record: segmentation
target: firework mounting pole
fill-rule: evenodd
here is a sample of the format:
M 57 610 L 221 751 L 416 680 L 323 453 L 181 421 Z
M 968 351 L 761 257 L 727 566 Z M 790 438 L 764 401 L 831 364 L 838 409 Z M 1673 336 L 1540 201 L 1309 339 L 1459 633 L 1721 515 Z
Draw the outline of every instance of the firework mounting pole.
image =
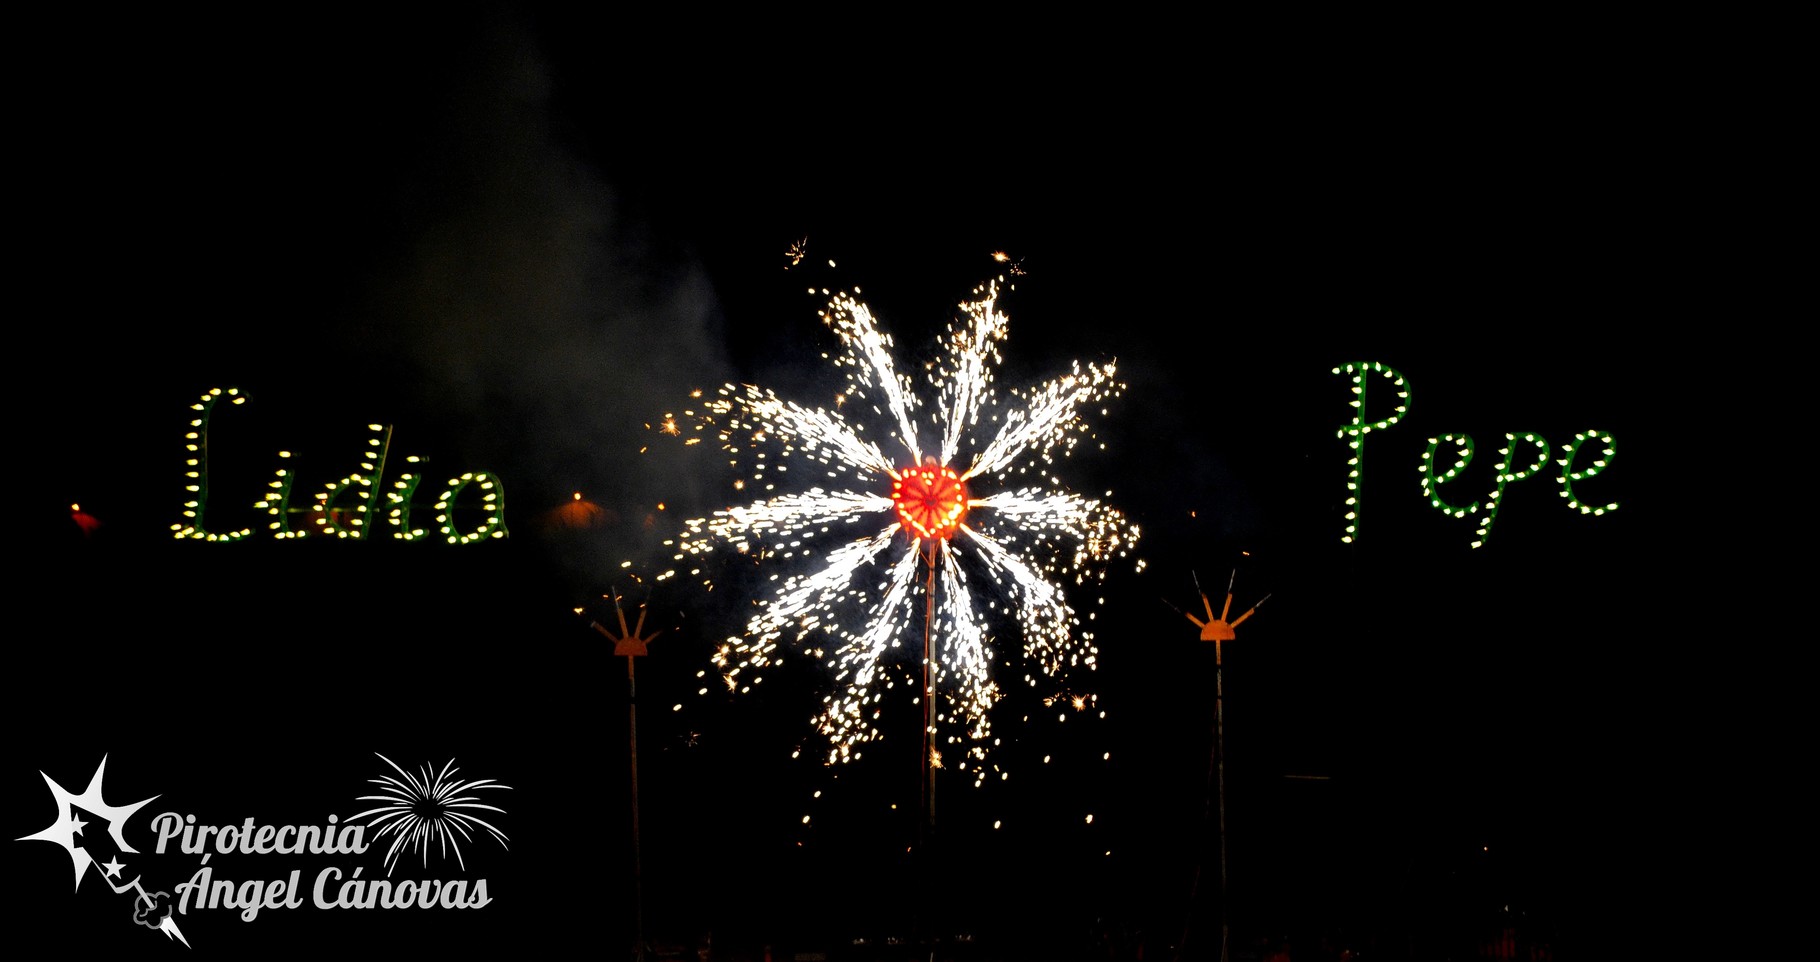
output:
M 923 557 L 929 568 L 926 588 L 925 625 L 922 666 L 923 735 L 921 741 L 921 769 L 922 783 L 920 797 L 922 810 L 917 833 L 917 857 L 922 869 L 918 876 L 918 901 L 920 905 L 934 871 L 931 849 L 936 814 L 935 799 L 936 783 L 934 771 L 935 757 L 935 702 L 933 682 L 933 628 L 936 613 L 937 567 L 938 555 L 942 548 L 942 539 L 930 538 L 925 540 L 926 551 Z M 932 927 L 925 916 L 921 926 L 932 930 L 918 935 L 933 938 Z
M 932 829 L 935 821 L 934 734 L 935 729 L 934 696 L 932 671 L 933 653 L 933 628 L 936 604 L 936 556 L 941 547 L 940 540 L 930 539 L 926 560 L 929 566 L 926 596 L 925 633 L 923 652 L 923 678 L 924 736 L 922 741 L 923 801 L 923 827 Z
M 1235 639 L 1237 626 L 1252 615 L 1268 599 L 1268 595 L 1237 618 L 1227 622 L 1233 600 L 1232 587 L 1236 580 L 1236 568 L 1231 577 L 1222 611 L 1216 619 L 1213 613 L 1210 600 L 1203 590 L 1201 596 L 1206 614 L 1205 621 L 1185 611 L 1185 616 L 1200 629 L 1199 639 L 1214 643 L 1215 691 L 1214 736 L 1210 762 L 1209 778 L 1214 784 L 1214 796 L 1217 800 L 1217 841 L 1218 845 L 1220 941 L 1217 958 L 1223 962 L 1228 956 L 1229 929 L 1228 908 L 1227 845 L 1225 819 L 1223 705 L 1223 642 Z
M 917 893 L 913 910 L 917 929 L 932 929 L 922 908 L 924 894 L 930 890 L 935 867 L 931 855 L 935 818 L 936 769 L 939 765 L 939 753 L 936 747 L 935 669 L 934 634 L 937 612 L 938 565 L 945 541 L 957 531 L 968 506 L 963 476 L 951 468 L 939 466 L 931 455 L 919 466 L 893 473 L 893 502 L 903 530 L 917 542 L 915 546 L 928 570 L 926 583 L 921 702 L 923 709 L 923 730 L 920 745 L 921 764 L 920 813 L 915 834 L 913 872 Z
M 636 691 L 635 658 L 647 654 L 647 644 L 657 636 L 640 637 L 646 611 L 641 607 L 635 627 L 628 629 L 617 592 L 613 596 L 619 631 L 617 636 L 597 621 L 591 622 L 591 627 L 615 642 L 614 655 L 626 657 L 628 676 L 628 716 L 635 926 L 635 962 L 646 962 L 647 956 L 643 927 L 642 866 L 640 837 L 636 713 Z

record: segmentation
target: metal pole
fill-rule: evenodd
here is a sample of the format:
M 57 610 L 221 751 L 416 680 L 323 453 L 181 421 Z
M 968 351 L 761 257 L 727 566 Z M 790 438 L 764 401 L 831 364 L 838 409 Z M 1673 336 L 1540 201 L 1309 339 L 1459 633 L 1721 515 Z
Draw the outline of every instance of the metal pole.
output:
M 932 683 L 933 637 L 936 603 L 936 558 L 942 542 L 929 538 L 925 558 L 929 571 L 926 587 L 925 631 L 923 657 L 922 703 L 924 708 L 922 748 L 921 818 L 918 827 L 917 859 L 921 867 L 917 875 L 919 906 L 930 887 L 928 883 L 935 873 L 930 851 L 935 818 L 934 733 L 935 724 L 934 697 Z M 919 940 L 927 940 L 932 958 L 934 953 L 934 926 L 929 918 L 930 912 L 926 909 L 921 913 Z
M 637 755 L 635 658 L 627 655 L 629 694 L 628 710 L 629 716 L 629 742 L 634 884 L 635 924 L 635 962 L 647 962 L 646 945 L 643 930 L 641 835 L 639 817 L 638 763 Z
M 1215 703 L 1214 734 L 1209 773 L 1213 797 L 1217 799 L 1218 813 L 1217 832 L 1220 881 L 1219 899 L 1220 939 L 1217 957 L 1223 962 L 1229 955 L 1229 927 L 1224 782 L 1223 686 L 1223 641 L 1236 639 L 1235 627 L 1250 617 L 1270 596 L 1266 596 L 1238 618 L 1226 622 L 1232 603 L 1232 584 L 1236 579 L 1236 568 L 1230 580 L 1224 605 L 1218 618 L 1214 616 L 1210 600 L 1203 591 L 1201 596 L 1206 614 L 1205 620 L 1185 612 L 1186 618 L 1200 629 L 1200 640 L 1213 642 L 1215 647 Z M 1197 901 L 1201 877 L 1201 862 L 1197 859 L 1189 903 L 1189 921 L 1177 953 L 1184 951 L 1193 929 L 1194 907 Z
M 1223 962 L 1227 958 L 1228 948 L 1227 867 L 1227 850 L 1224 795 L 1223 702 L 1222 646 L 1220 640 L 1215 639 L 1216 704 L 1215 721 L 1215 751 L 1217 775 L 1219 865 L 1220 877 L 1219 898 L 1220 940 L 1218 958 Z
M 940 542 L 931 541 L 927 558 L 930 568 L 926 591 L 925 636 L 923 664 L 923 693 L 924 715 L 923 762 L 924 784 L 923 788 L 924 820 L 926 829 L 932 829 L 935 821 L 935 781 L 933 773 L 935 715 L 931 663 L 933 659 L 932 645 L 933 641 L 932 629 L 935 617 L 936 597 L 936 579 L 935 556 L 940 547 Z
M 656 634 L 646 637 L 641 635 L 645 614 L 641 608 L 636 628 L 628 628 L 619 597 L 616 592 L 613 598 L 620 634 L 615 634 L 596 620 L 590 626 L 615 643 L 614 655 L 626 657 L 628 677 L 628 724 L 634 882 L 635 929 L 635 957 L 638 962 L 646 962 L 648 949 L 643 930 L 642 868 L 637 755 L 635 658 L 646 654 L 648 643 L 656 638 Z

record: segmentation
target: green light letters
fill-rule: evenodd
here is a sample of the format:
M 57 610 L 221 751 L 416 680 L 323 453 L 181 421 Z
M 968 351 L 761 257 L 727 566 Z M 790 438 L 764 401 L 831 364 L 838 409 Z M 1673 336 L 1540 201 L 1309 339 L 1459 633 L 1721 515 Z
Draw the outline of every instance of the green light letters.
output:
M 1421 491 L 1432 507 L 1457 519 L 1475 515 L 1474 549 L 1484 545 L 1497 518 L 1506 486 L 1548 470 L 1552 447 L 1539 433 L 1504 433 L 1504 445 L 1498 449 L 1499 460 L 1493 466 L 1494 488 L 1481 499 L 1462 504 L 1447 501 L 1440 492 L 1442 486 L 1456 479 L 1474 459 L 1475 445 L 1471 435 L 1449 433 L 1430 437 L 1420 460 Z M 1358 536 L 1364 435 L 1394 426 L 1408 413 L 1411 395 L 1408 380 L 1399 372 L 1378 362 L 1341 365 L 1332 373 L 1349 377 L 1354 411 L 1351 421 L 1339 429 L 1337 437 L 1348 442 L 1349 452 L 1343 543 L 1354 543 Z M 1615 439 L 1608 432 L 1589 430 L 1576 434 L 1556 461 L 1558 495 L 1567 500 L 1570 509 L 1597 517 L 1618 509 L 1617 501 L 1594 506 L 1581 500 L 1573 485 L 1605 471 L 1615 454 Z M 1397 397 L 1392 415 L 1377 421 L 1368 420 L 1367 403 L 1372 374 L 1387 381 Z M 1452 463 L 1438 474 L 1438 453 L 1444 444 L 1452 445 Z M 1601 452 L 1588 463 L 1576 468 L 1588 442 L 1597 442 Z
M 268 526 L 274 538 L 287 540 L 321 535 L 364 542 L 371 530 L 377 502 L 372 496 L 375 484 L 383 474 L 393 432 L 389 425 L 369 424 L 368 447 L 357 471 L 325 485 L 307 509 L 291 507 L 297 474 L 285 467 L 278 468 L 269 493 L 253 505 L 273 518 Z M 446 544 L 465 544 L 507 536 L 502 482 L 494 475 L 483 471 L 467 472 L 449 480 L 434 504 L 436 531 Z M 250 528 L 214 533 L 204 526 L 209 489 L 208 468 L 208 427 L 218 401 L 243 404 L 248 398 L 236 388 L 214 388 L 202 395 L 185 436 L 187 500 L 183 504 L 183 520 L 171 526 L 175 538 L 216 542 L 243 540 L 253 534 Z M 412 525 L 413 496 L 423 478 L 418 472 L 405 470 L 385 497 L 389 507 L 386 517 L 394 538 L 410 541 L 429 540 L 426 530 Z M 480 492 L 482 520 L 470 530 L 461 530 L 455 517 L 456 501 L 471 485 Z M 305 524 L 293 527 L 293 515 L 307 515 Z M 288 461 L 291 452 L 279 451 L 279 457 Z M 414 456 L 405 459 L 414 466 L 420 459 Z

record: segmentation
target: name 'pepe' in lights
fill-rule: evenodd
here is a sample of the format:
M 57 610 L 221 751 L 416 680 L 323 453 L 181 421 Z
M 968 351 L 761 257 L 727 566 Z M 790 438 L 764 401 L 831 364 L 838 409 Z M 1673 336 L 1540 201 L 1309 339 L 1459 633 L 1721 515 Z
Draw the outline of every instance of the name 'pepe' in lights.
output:
M 1547 471 L 1552 452 L 1550 444 L 1537 432 L 1504 432 L 1504 444 L 1497 449 L 1498 460 L 1492 465 L 1493 486 L 1483 499 L 1457 505 L 1441 497 L 1441 486 L 1458 479 L 1474 458 L 1476 447 L 1472 434 L 1448 433 L 1429 436 L 1419 464 L 1421 495 L 1435 509 L 1455 519 L 1475 515 L 1474 550 L 1486 544 L 1508 485 Z M 1360 362 L 1333 367 L 1331 373 L 1348 378 L 1353 417 L 1336 432 L 1349 448 L 1342 543 L 1352 544 L 1358 540 L 1365 436 L 1375 431 L 1382 432 L 1398 424 L 1407 415 L 1412 403 L 1410 382 L 1401 372 L 1380 362 Z M 1607 470 L 1617 450 L 1613 434 L 1593 428 L 1578 432 L 1562 448 L 1562 457 L 1555 459 L 1557 495 L 1566 501 L 1568 508 L 1582 515 L 1603 516 L 1619 509 L 1619 502 L 1590 503 L 1574 486 Z M 1386 382 L 1395 395 L 1391 414 L 1375 421 L 1368 418 L 1367 407 L 1372 374 Z M 1437 455 L 1444 443 L 1453 445 L 1453 464 L 1437 473 Z M 1581 459 L 1589 443 L 1596 443 L 1601 451 L 1583 464 Z M 1528 450 L 1530 456 L 1520 459 L 1516 453 L 1520 445 Z

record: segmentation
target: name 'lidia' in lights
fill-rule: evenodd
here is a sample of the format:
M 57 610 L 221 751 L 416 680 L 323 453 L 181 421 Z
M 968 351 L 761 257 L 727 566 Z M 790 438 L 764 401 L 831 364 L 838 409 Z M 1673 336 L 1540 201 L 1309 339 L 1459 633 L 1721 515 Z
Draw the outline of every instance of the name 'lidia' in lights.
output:
M 1475 528 L 1471 548 L 1483 547 L 1496 520 L 1508 484 L 1548 471 L 1552 448 L 1540 434 L 1532 432 L 1506 432 L 1493 469 L 1493 489 L 1482 498 L 1461 505 L 1442 498 L 1441 486 L 1456 480 L 1474 459 L 1476 445 L 1471 434 L 1449 433 L 1429 437 L 1419 465 L 1421 493 L 1432 507 L 1454 518 L 1472 517 Z M 1377 362 L 1345 364 L 1331 369 L 1334 374 L 1348 377 L 1353 398 L 1349 403 L 1354 410 L 1352 420 L 1337 431 L 1349 448 L 1343 543 L 1353 543 L 1358 539 L 1364 438 L 1368 434 L 1393 427 L 1407 415 L 1411 404 L 1410 383 L 1401 372 Z M 1618 502 L 1590 503 L 1575 490 L 1575 484 L 1606 471 L 1617 451 L 1613 434 L 1598 430 L 1576 432 L 1572 441 L 1562 445 L 1562 457 L 1555 459 L 1557 493 L 1571 509 L 1583 515 L 1602 516 L 1618 509 Z M 1367 401 L 1374 374 L 1395 393 L 1390 415 L 1374 421 L 1367 418 Z M 1453 461 L 1447 468 L 1438 470 L 1437 454 L 1444 443 L 1453 445 Z M 1583 461 L 1589 443 L 1597 443 L 1598 454 Z
M 502 481 L 488 471 L 468 471 L 449 479 L 433 503 L 433 523 L 423 527 L 421 505 L 414 499 L 424 476 L 414 467 L 422 461 L 417 455 L 404 458 L 408 466 L 382 498 L 375 497 L 390 452 L 392 429 L 390 425 L 368 424 L 370 434 L 357 470 L 324 486 L 306 509 L 291 506 L 297 474 L 287 466 L 292 452 L 278 451 L 281 462 L 267 493 L 252 505 L 271 519 L 267 526 L 274 539 L 287 540 L 313 536 L 366 541 L 383 499 L 385 524 L 390 525 L 392 537 L 404 541 L 439 540 L 449 544 L 465 544 L 507 537 Z M 204 524 L 209 497 L 209 429 L 213 414 L 220 401 L 239 406 L 249 399 L 236 388 L 211 388 L 190 408 L 197 413 L 190 421 L 184 439 L 186 465 L 182 519 L 170 527 L 176 539 L 215 542 L 238 542 L 254 535 L 252 527 L 213 532 Z M 455 519 L 456 505 L 470 487 L 479 492 L 480 522 L 463 531 Z M 293 516 L 307 515 L 307 525 L 293 526 Z

